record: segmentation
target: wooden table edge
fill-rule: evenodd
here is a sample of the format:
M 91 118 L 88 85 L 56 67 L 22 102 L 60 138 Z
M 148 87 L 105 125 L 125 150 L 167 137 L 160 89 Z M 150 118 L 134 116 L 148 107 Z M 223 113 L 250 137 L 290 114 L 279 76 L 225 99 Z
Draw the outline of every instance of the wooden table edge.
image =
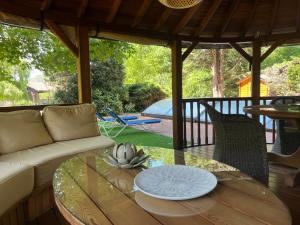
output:
M 261 109 L 263 105 L 255 105 L 253 106 L 247 106 L 243 107 L 243 111 L 246 113 L 252 114 L 257 116 L 264 115 L 262 116 L 267 116 L 273 119 L 291 119 L 295 120 L 299 119 L 299 113 L 293 112 L 289 112 L 284 114 L 284 116 L 281 115 L 285 112 L 275 111 L 268 111 L 260 110 L 260 107 Z
M 56 195 L 54 193 L 54 198 L 57 208 L 58 206 L 59 211 L 62 215 L 67 221 L 68 222 L 72 225 L 86 225 L 82 222 L 67 209 L 64 206 L 60 201 Z

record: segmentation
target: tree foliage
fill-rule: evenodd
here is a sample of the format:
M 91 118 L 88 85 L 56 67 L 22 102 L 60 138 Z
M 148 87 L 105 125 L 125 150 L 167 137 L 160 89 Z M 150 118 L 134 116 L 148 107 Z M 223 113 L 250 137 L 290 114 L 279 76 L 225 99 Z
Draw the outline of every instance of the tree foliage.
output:
M 22 98 L 22 93 L 17 86 L 12 83 L 11 83 L 7 81 L 0 81 L 0 101 L 16 101 L 21 98 Z
M 183 79 L 184 86 L 183 90 L 184 94 L 184 97 L 212 97 L 212 71 L 213 57 L 212 50 L 208 49 L 195 49 L 184 62 L 183 71 Z M 224 83 L 224 95 L 227 97 L 232 97 L 237 96 L 238 92 L 237 82 L 245 74 L 249 71 L 249 67 L 247 63 L 235 50 L 229 49 L 224 49 L 222 54 L 224 55 L 223 69 Z M 197 85 L 197 81 L 199 82 Z
M 4 25 L 0 25 L 0 81 L 8 82 L 12 85 L 6 87 L 10 87 L 11 90 L 1 90 L 0 95 L 8 97 L 8 96 L 1 93 L 10 91 L 11 100 L 15 92 L 15 97 L 20 98 L 20 96 L 16 93 L 22 92 L 22 98 L 26 99 L 26 88 L 29 75 L 31 69 L 35 68 L 40 70 L 47 76 L 48 80 L 52 81 L 52 85 L 57 85 L 57 81 L 63 81 L 58 84 L 64 86 L 65 78 L 75 74 L 76 72 L 76 59 L 71 53 L 55 36 L 50 33 L 45 31 L 43 32 L 31 29 L 26 29 Z M 90 39 L 90 61 L 105 61 L 112 58 L 122 64 L 127 54 L 130 54 L 131 50 L 131 46 L 125 42 L 102 40 Z M 14 91 L 11 91 L 13 86 L 18 89 L 18 92 Z M 69 93 L 71 94 L 70 98 L 74 97 L 77 93 Z M 64 88 L 68 89 L 75 85 L 73 84 Z M 1 86 L 5 89 L 5 84 Z M 70 78 L 67 82 L 71 82 Z M 61 92 L 57 94 L 61 96 Z M 71 78 L 75 81 L 77 79 Z
M 212 96 L 212 77 L 210 71 L 204 70 L 194 70 L 189 73 L 186 77 L 183 82 L 183 96 L 188 97 L 205 97 Z
M 123 107 L 122 102 L 125 101 L 126 95 L 125 89 L 123 84 L 124 76 L 124 71 L 123 65 L 112 59 L 110 59 L 104 62 L 99 61 L 95 61 L 91 63 L 92 89 L 92 95 L 93 101 L 97 108 L 97 112 L 105 113 L 105 108 L 111 108 L 117 112 L 123 112 Z M 78 101 L 77 76 L 72 75 L 67 78 L 66 85 L 58 90 L 55 94 L 55 98 L 57 103 L 67 103 L 71 104 L 79 102 Z
M 289 87 L 293 90 L 295 90 L 295 92 L 299 94 L 300 92 L 300 59 L 298 59 L 293 61 L 289 67 L 287 72 L 288 80 Z
M 128 84 L 138 84 L 143 83 L 152 84 L 159 87 L 169 96 L 171 95 L 171 57 L 169 48 L 155 46 L 133 45 L 133 53 L 126 59 L 125 64 L 125 74 L 126 72 L 125 83 Z
M 59 40 L 52 34 L 35 30 L 25 29 L 4 25 L 0 25 L 0 101 L 6 100 L 15 102 L 20 99 L 21 104 L 26 103 L 27 95 L 26 87 L 31 69 L 36 68 L 42 71 L 52 83 L 58 86 L 59 90 L 56 95 L 60 101 L 69 102 L 77 102 L 76 60 L 69 50 L 65 48 Z M 140 84 L 155 85 L 150 92 L 157 88 L 168 96 L 172 95 L 171 84 L 171 50 L 166 47 L 135 45 L 116 41 L 90 39 L 90 56 L 93 78 L 93 99 L 100 108 L 110 106 L 116 111 L 131 110 L 135 107 L 141 109 L 136 100 L 129 101 L 129 97 L 126 93 L 123 83 L 127 85 Z M 183 91 L 184 97 L 212 97 L 212 50 L 194 50 L 184 62 L 183 69 Z M 262 70 L 278 65 L 285 67 L 289 93 L 299 93 L 300 56 L 300 47 L 286 46 L 275 50 L 262 64 Z M 224 57 L 223 69 L 224 85 L 224 92 L 226 97 L 237 96 L 238 92 L 237 82 L 249 73 L 249 63 L 234 50 L 225 48 L 222 53 Z M 142 87 L 137 90 L 142 90 L 146 93 Z
M 142 111 L 149 106 L 154 103 L 165 98 L 166 98 L 166 94 L 158 87 L 152 84 L 146 84 L 143 83 L 139 84 L 133 84 L 128 86 L 128 101 L 127 103 L 132 105 L 132 110 L 135 112 L 140 112 Z
M 262 69 L 273 66 L 274 64 L 278 64 L 289 61 L 293 60 L 295 57 L 299 57 L 300 55 L 300 47 L 298 46 L 286 46 L 284 47 L 279 47 L 272 52 L 262 63 L 261 68 L 262 66 Z M 268 48 L 264 48 L 263 51 L 264 51 Z

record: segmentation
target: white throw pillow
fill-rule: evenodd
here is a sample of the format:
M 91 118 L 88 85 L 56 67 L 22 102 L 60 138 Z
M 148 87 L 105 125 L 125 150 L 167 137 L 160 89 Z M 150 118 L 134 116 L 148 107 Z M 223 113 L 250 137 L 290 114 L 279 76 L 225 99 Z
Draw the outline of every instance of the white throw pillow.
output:
M 96 116 L 96 110 L 94 105 L 90 104 L 80 104 L 82 105 L 64 106 L 48 106 L 44 108 L 43 113 L 43 118 L 46 126 L 54 141 L 63 141 L 89 137 L 97 136 L 101 135 L 99 129 Z
M 0 154 L 5 154 L 18 151 L 23 150 L 42 145 L 53 143 L 52 139 L 47 131 L 41 116 L 41 112 L 34 110 L 19 110 L 21 111 L 5 112 L 0 112 Z

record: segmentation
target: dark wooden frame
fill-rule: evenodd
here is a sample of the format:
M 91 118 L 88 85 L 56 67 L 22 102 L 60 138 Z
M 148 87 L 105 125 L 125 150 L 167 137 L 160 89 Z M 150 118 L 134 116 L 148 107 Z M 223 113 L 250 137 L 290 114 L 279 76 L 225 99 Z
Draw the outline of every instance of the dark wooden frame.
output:
M 223 34 L 229 29 L 241 2 L 240 0 L 231 1 L 228 5 L 228 9 L 224 15 L 225 20 L 219 30 L 211 37 L 203 36 L 204 31 L 209 27 L 211 21 L 217 16 L 223 2 L 221 0 L 203 1 L 206 5 L 207 10 L 203 14 L 190 34 L 184 34 L 183 30 L 188 26 L 190 20 L 195 19 L 201 5 L 198 5 L 185 11 L 182 16 L 170 31 L 166 31 L 163 29 L 168 20 L 173 17 L 174 9 L 164 8 L 156 19 L 152 28 L 142 29 L 143 19 L 151 9 L 153 1 L 149 0 L 143 0 L 137 10 L 129 26 L 121 26 L 114 22 L 121 15 L 123 0 L 114 0 L 107 9 L 108 13 L 102 22 L 98 15 L 89 16 L 91 1 L 86 0 L 82 0 L 74 14 L 67 10 L 59 11 L 54 5 L 58 3 L 54 0 L 44 0 L 38 9 L 33 5 L 24 5 L 3 0 L 0 4 L 0 11 L 5 14 L 17 16 L 20 18 L 26 18 L 41 24 L 41 28 L 46 27 L 59 38 L 66 47 L 69 48 L 77 60 L 78 82 L 78 103 L 92 103 L 91 80 L 89 58 L 89 37 L 92 36 L 97 38 L 100 31 L 138 38 L 139 37 L 164 41 L 164 43 L 170 43 L 172 54 L 172 62 L 173 118 L 173 123 L 174 149 L 183 149 L 184 146 L 182 140 L 183 115 L 181 110 L 182 98 L 182 63 L 197 45 L 202 45 L 199 42 L 226 44 L 230 45 L 240 53 L 249 63 L 252 69 L 252 96 L 254 100 L 260 96 L 260 63 L 275 49 L 279 46 L 288 41 L 299 40 L 299 32 L 300 10 L 297 10 L 296 31 L 285 32 L 276 34 L 272 33 L 275 28 L 277 16 L 280 9 L 279 1 L 276 1 L 272 9 L 267 34 L 260 35 L 259 32 L 253 32 L 249 35 L 246 35 L 260 5 L 260 1 L 254 1 L 249 6 L 248 15 L 244 25 L 239 32 L 239 36 L 229 37 Z M 248 45 L 252 43 L 252 57 L 239 44 L 246 41 Z M 272 45 L 265 53 L 261 54 L 261 45 L 270 44 L 270 41 Z M 26 109 L 26 107 L 1 108 L 0 111 L 6 111 Z M 63 28 L 68 25 L 75 31 L 73 36 Z M 182 55 L 182 47 L 185 42 L 191 43 Z M 34 109 L 42 109 L 42 106 L 35 106 Z M 20 22 L 26 24 L 26 19 Z
M 46 106 L 50 106 L 48 105 L 33 105 L 31 106 L 18 106 L 4 107 L 0 107 L 0 112 L 8 112 L 22 110 L 40 110 L 40 111 L 44 109 Z M 54 106 L 70 106 L 75 104 L 57 104 L 55 105 L 51 105 Z

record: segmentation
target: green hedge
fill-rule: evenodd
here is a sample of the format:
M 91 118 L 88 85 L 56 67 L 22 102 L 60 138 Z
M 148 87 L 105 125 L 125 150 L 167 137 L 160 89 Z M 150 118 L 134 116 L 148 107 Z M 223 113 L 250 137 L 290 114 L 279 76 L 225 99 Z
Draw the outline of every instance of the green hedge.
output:
M 132 105 L 135 112 L 140 112 L 155 102 L 159 101 L 160 100 L 166 98 L 166 94 L 158 87 L 153 85 L 147 84 L 132 84 L 127 87 L 128 93 L 128 104 Z

